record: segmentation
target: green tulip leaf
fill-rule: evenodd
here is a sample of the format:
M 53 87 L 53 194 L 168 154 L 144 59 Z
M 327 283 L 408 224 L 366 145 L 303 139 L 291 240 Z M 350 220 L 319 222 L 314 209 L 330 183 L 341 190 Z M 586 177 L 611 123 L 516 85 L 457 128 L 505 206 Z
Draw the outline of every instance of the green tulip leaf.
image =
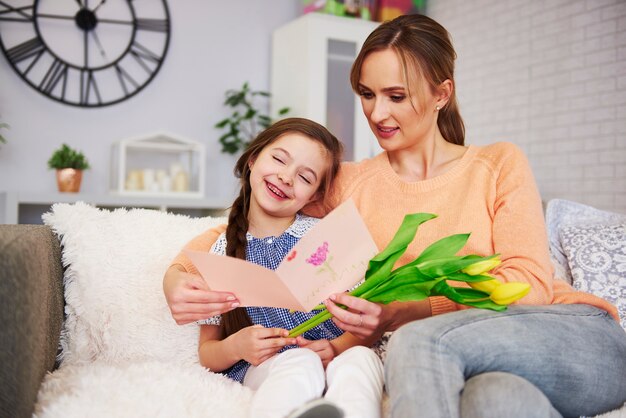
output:
M 424 261 L 417 266 L 422 273 L 431 277 L 436 277 L 450 274 L 456 272 L 477 262 L 491 259 L 498 256 L 493 254 L 492 256 L 482 257 L 464 257 L 460 258 L 458 257 L 450 257 L 434 260 Z
M 437 241 L 426 248 L 413 263 L 417 264 L 425 260 L 449 257 L 454 255 L 463 248 L 470 236 L 468 232 L 467 234 L 459 234 L 448 236 Z
M 460 281 L 470 283 L 475 283 L 484 281 L 493 280 L 493 277 L 485 275 L 471 275 L 458 271 L 460 272 L 449 273 L 447 277 L 449 280 Z

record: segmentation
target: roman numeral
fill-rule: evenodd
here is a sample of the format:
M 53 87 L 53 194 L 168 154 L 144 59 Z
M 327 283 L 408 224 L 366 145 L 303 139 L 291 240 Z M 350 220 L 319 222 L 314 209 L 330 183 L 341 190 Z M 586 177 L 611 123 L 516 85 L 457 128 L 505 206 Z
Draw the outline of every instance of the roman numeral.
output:
M 80 81 L 80 105 L 89 105 L 90 94 L 92 90 L 95 94 L 97 99 L 98 104 L 102 104 L 102 102 L 98 87 L 95 79 L 93 75 L 93 71 L 89 70 L 81 70 Z
M 139 84 L 121 67 L 117 64 L 114 66 L 120 83 L 125 94 L 126 95 L 130 94 L 128 88 L 126 84 L 126 80 L 128 81 L 137 89 L 139 88 Z
M 67 64 L 63 63 L 57 59 L 55 60 L 48 69 L 44 77 L 41 81 L 38 88 L 43 92 L 50 95 L 57 85 L 61 79 L 63 80 L 61 96 L 63 98 L 65 97 L 65 93 L 67 81 L 68 68 Z
M 25 6 L 16 8 L 9 5 L 2 1 L 0 1 L 0 6 L 7 8 L 0 11 L 0 21 L 30 22 L 34 21 L 32 15 L 34 6 Z M 20 17 L 15 16 L 16 13 Z M 29 10 L 29 13 L 25 12 Z M 8 15 L 13 13 L 14 15 Z
M 137 29 L 149 31 L 161 32 L 165 32 L 168 30 L 169 24 L 166 20 L 160 19 L 155 19 L 139 18 L 135 20 Z
M 148 62 L 156 63 L 157 65 L 161 62 L 161 58 L 156 54 L 136 41 L 134 41 L 131 47 L 129 52 L 144 69 L 147 73 L 151 73 L 153 71 L 148 64 Z
M 44 51 L 45 47 L 43 43 L 39 37 L 35 37 L 22 43 L 12 47 L 7 52 L 7 56 L 11 62 L 15 64 L 28 58 L 34 55 L 40 56 Z

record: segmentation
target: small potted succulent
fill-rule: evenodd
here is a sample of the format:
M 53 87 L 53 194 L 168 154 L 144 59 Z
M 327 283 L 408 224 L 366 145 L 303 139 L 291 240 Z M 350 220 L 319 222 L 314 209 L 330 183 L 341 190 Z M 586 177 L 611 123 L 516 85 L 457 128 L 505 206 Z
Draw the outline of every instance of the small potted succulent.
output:
M 81 183 L 83 170 L 90 168 L 89 164 L 83 153 L 71 148 L 67 144 L 63 144 L 60 148 L 54 151 L 48 162 L 49 169 L 56 169 L 57 184 L 60 192 L 79 192 Z

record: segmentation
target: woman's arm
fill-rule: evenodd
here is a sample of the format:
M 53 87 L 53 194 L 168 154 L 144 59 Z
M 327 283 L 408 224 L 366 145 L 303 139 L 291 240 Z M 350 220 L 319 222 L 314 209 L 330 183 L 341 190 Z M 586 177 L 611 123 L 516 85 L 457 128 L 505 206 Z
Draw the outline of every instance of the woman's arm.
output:
M 256 325 L 245 328 L 220 341 L 220 331 L 219 326 L 211 325 L 201 325 L 198 354 L 201 365 L 213 371 L 220 372 L 232 366 L 240 360 L 244 360 L 253 365 L 258 365 L 275 354 L 286 345 L 296 345 L 296 339 L 287 337 L 289 331 L 279 328 L 265 328 L 260 325 Z
M 189 258 L 181 251 L 173 260 L 163 278 L 163 291 L 172 315 L 176 322 L 181 325 L 208 318 L 231 310 L 237 307 L 239 302 L 234 294 L 227 292 L 211 291 Z M 213 244 L 226 229 L 226 224 L 210 229 L 197 236 L 185 245 L 182 249 L 208 252 Z
M 511 144 L 502 144 L 501 158 L 499 162 L 496 181 L 492 228 L 494 252 L 501 254 L 502 263 L 492 271 L 493 275 L 505 282 L 512 281 L 526 282 L 531 285 L 531 292 L 517 303 L 526 304 L 550 304 L 553 298 L 553 271 L 549 256 L 549 249 L 540 196 L 529 162 L 523 152 L 517 147 Z
M 186 272 L 184 267 L 179 264 L 174 264 L 168 268 L 163 280 L 163 290 L 172 315 L 177 324 L 181 325 L 208 318 L 231 310 L 239 306 L 239 302 L 233 294 L 228 292 L 220 292 L 210 290 L 207 284 L 199 275 Z

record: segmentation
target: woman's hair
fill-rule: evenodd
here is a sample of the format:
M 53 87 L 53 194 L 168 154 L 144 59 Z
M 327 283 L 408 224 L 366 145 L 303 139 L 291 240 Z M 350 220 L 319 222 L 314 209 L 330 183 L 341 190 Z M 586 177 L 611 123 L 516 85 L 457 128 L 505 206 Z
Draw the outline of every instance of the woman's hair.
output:
M 358 93 L 362 66 L 365 59 L 370 53 L 387 49 L 394 49 L 402 64 L 405 80 L 409 89 L 409 97 L 412 90 L 417 91 L 418 97 L 423 98 L 423 94 L 419 87 L 420 83 L 415 83 L 414 89 L 410 89 L 412 81 L 419 80 L 421 75 L 435 93 L 438 86 L 448 78 L 454 84 L 454 63 L 456 55 L 450 36 L 446 29 L 434 20 L 424 15 L 415 14 L 400 16 L 377 27 L 368 37 L 364 43 L 352 67 L 350 79 L 353 90 Z M 438 126 L 444 138 L 449 142 L 460 145 L 464 145 L 465 129 L 459 110 L 454 88 L 447 103 L 439 112 Z
M 324 198 L 329 190 L 333 180 L 338 172 L 342 158 L 343 145 L 326 128 L 319 124 L 310 120 L 302 118 L 286 118 L 275 123 L 261 133 L 252 141 L 236 163 L 233 174 L 240 179 L 241 188 L 239 195 L 231 206 L 226 234 L 226 255 L 246 260 L 247 233 L 249 225 L 248 218 L 251 190 L 250 180 L 251 164 L 265 148 L 286 134 L 297 133 L 304 135 L 323 146 L 327 151 L 330 162 L 329 168 L 323 175 L 318 192 Z M 245 308 L 237 308 L 229 312 L 222 314 L 221 327 L 222 338 L 229 336 L 241 329 L 252 324 Z

